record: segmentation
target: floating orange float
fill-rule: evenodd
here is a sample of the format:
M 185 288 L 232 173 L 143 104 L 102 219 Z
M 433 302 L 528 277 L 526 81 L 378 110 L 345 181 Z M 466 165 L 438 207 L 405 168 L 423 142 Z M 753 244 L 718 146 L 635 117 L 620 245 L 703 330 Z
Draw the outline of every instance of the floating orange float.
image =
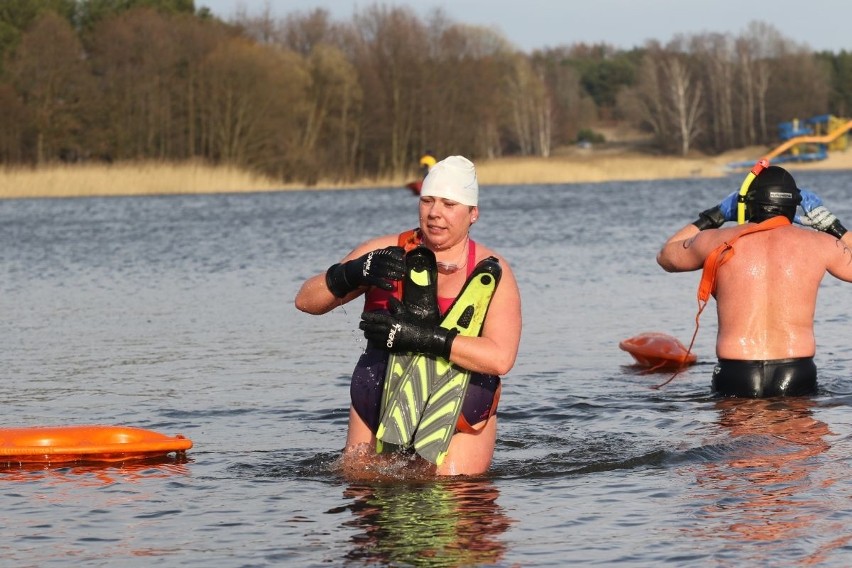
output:
M 677 339 L 667 334 L 655 332 L 645 332 L 620 342 L 619 347 L 630 354 L 639 365 L 655 369 L 670 368 L 676 368 L 693 364 L 697 359 L 696 355 L 692 353 Z
M 72 426 L 9 428 L 0 428 L 0 462 L 33 463 L 61 463 L 82 461 L 91 462 L 116 462 L 154 458 L 176 452 L 182 453 L 193 446 L 192 441 L 180 435 L 172 437 L 152 431 L 134 427 L 95 425 L 76 425 Z

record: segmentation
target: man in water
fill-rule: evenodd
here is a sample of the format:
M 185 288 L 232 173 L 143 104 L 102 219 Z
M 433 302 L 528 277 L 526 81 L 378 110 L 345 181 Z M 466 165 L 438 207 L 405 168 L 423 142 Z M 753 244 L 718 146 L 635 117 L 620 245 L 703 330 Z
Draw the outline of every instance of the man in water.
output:
M 712 387 L 723 396 L 760 397 L 808 395 L 816 392 L 814 317 L 818 288 L 826 272 L 843 281 L 852 282 L 852 236 L 814 193 L 797 187 L 792 176 L 783 168 L 772 166 L 760 172 L 750 185 L 742 203 L 738 203 L 739 192 L 733 192 L 719 205 L 700 213 L 699 219 L 682 228 L 669 238 L 658 254 L 657 261 L 668 272 L 694 271 L 704 267 L 701 289 L 714 294 L 717 302 L 718 330 L 716 349 L 718 361 L 713 373 Z M 746 224 L 722 228 L 724 222 L 737 220 L 737 207 L 745 207 Z M 800 203 L 805 215 L 795 214 Z M 793 221 L 810 228 L 795 227 Z

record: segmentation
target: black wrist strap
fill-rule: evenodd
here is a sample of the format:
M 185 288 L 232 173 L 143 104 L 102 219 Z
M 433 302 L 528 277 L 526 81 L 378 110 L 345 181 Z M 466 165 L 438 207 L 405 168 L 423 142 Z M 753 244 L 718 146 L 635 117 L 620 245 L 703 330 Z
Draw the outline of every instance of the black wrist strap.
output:
M 692 223 L 694 225 L 701 231 L 708 229 L 713 229 L 721 227 L 725 223 L 725 219 L 720 207 L 716 206 L 700 213 L 698 219 Z
M 447 331 L 443 344 L 443 350 L 439 355 L 448 361 L 450 359 L 452 344 L 455 338 L 458 334 L 458 330 L 454 328 Z
M 330 266 L 326 273 L 326 285 L 333 295 L 338 298 L 343 298 L 354 289 L 349 283 L 346 278 L 344 265 L 340 263 Z
M 825 232 L 834 236 L 838 239 L 840 239 L 846 234 L 847 230 L 842 224 L 839 220 L 835 220 L 826 230 Z

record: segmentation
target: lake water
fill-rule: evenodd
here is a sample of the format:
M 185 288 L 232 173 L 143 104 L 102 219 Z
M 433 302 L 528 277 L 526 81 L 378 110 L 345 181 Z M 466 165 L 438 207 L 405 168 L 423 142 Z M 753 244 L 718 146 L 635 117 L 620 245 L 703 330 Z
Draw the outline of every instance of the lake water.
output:
M 505 379 L 494 464 L 484 478 L 425 482 L 350 483 L 337 476 L 333 466 L 345 439 L 349 374 L 365 342 L 357 328 L 361 305 L 351 304 L 319 318 L 295 311 L 292 300 L 302 281 L 326 268 L 367 237 L 415 226 L 417 202 L 405 189 L 229 195 L 0 201 L 0 399 L 4 408 L 1 426 L 120 424 L 185 435 L 195 443 L 185 458 L 155 463 L 0 470 L 0 564 L 12 566 L 546 566 L 583 565 L 844 566 L 852 553 L 852 347 L 849 343 L 852 286 L 826 277 L 820 293 L 816 326 L 821 392 L 812 398 L 782 401 L 718 400 L 709 391 L 716 326 L 714 308 L 704 311 L 695 348 L 700 362 L 660 390 L 650 388 L 668 374 L 644 374 L 618 346 L 618 341 L 645 331 L 662 331 L 688 342 L 694 327 L 698 273 L 667 275 L 655 263 L 655 253 L 667 236 L 740 185 L 737 174 L 726 179 L 483 188 L 474 237 L 503 253 L 515 269 L 523 297 L 524 331 L 517 365 Z M 852 203 L 848 173 L 798 173 L 797 181 L 818 191 L 835 213 L 852 226 Z

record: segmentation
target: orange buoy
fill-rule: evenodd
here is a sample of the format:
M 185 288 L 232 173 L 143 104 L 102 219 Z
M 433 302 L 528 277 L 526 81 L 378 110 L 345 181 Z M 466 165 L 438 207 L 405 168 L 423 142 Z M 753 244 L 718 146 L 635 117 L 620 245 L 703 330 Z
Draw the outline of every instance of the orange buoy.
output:
M 620 342 L 619 347 L 630 354 L 639 365 L 655 369 L 668 368 L 675 368 L 690 365 L 696 362 L 697 358 L 695 354 L 688 351 L 686 347 L 677 339 L 667 334 L 655 332 L 645 332 Z
M 0 428 L 0 462 L 37 463 L 60 463 L 80 461 L 95 462 L 115 462 L 153 458 L 175 452 L 184 452 L 193 446 L 192 441 L 180 435 L 172 437 L 149 430 L 125 426 L 75 425 L 75 426 Z

